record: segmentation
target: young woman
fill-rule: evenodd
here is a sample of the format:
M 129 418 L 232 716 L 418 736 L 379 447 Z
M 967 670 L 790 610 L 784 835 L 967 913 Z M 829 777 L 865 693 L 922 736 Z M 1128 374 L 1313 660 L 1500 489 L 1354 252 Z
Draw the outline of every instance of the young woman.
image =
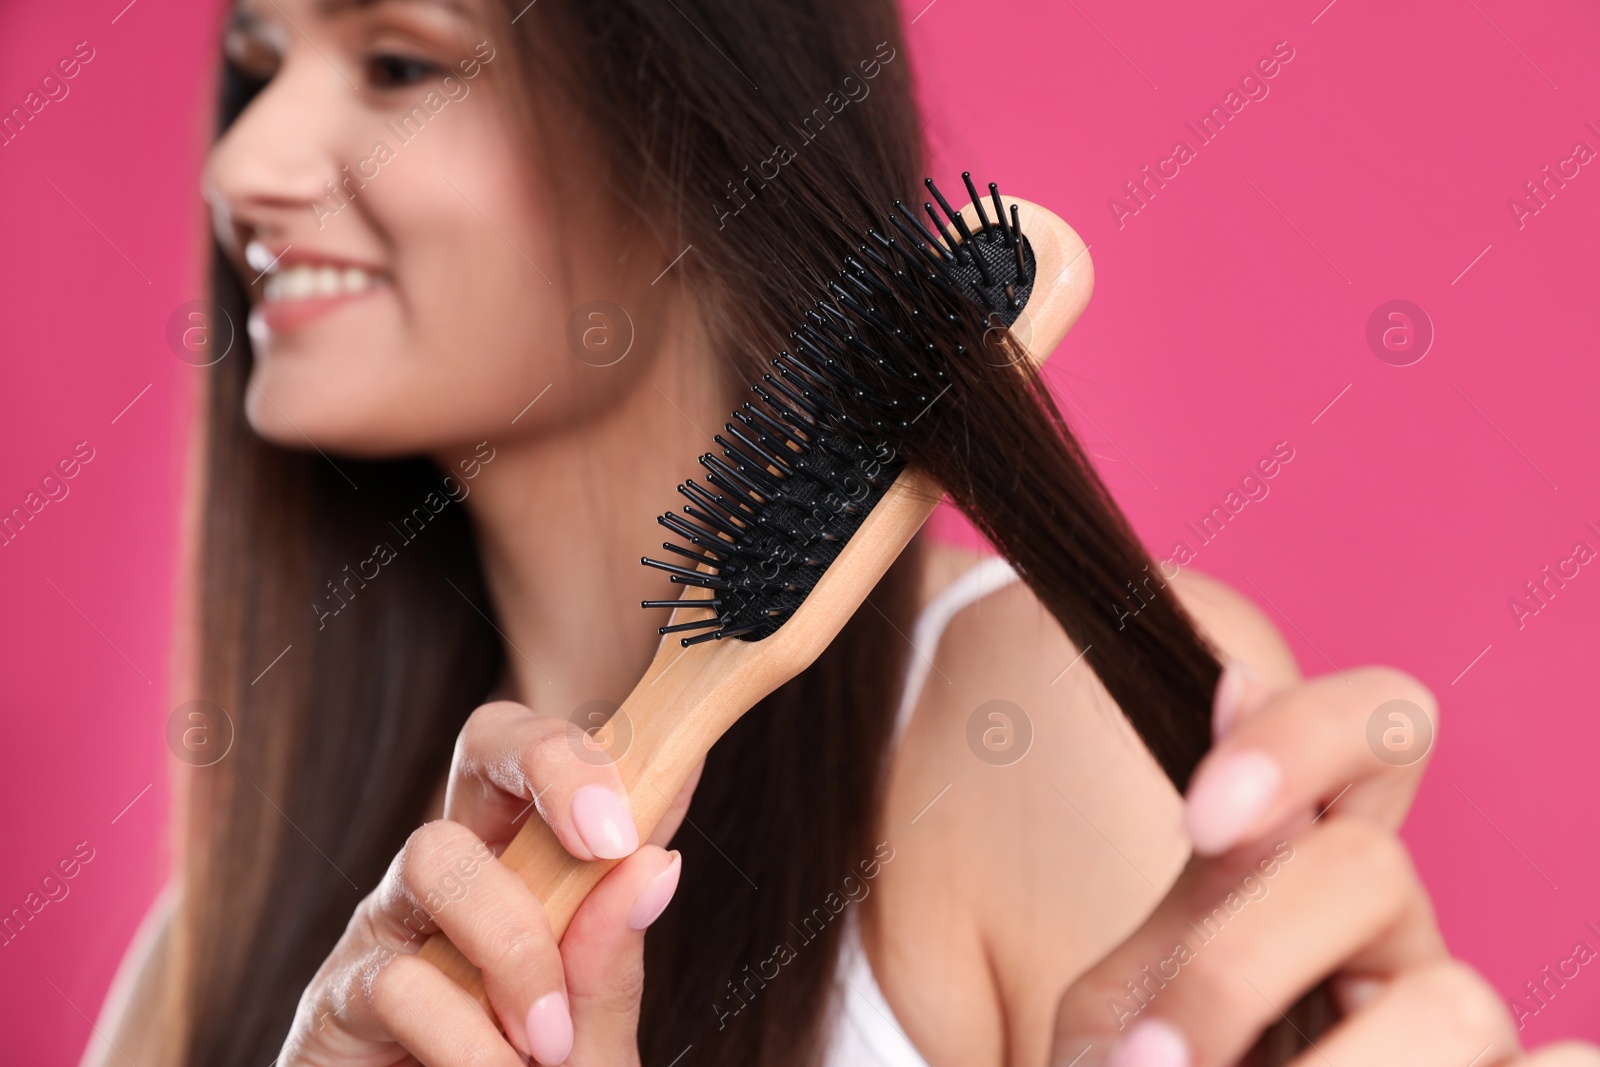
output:
M 582 741 L 639 679 L 659 640 L 637 604 L 668 589 L 636 560 L 660 542 L 655 520 L 803 305 L 880 208 L 916 190 L 922 155 L 904 44 L 890 0 L 607 0 L 514 0 L 238 0 L 227 31 L 220 132 L 205 172 L 217 243 L 214 299 L 249 332 L 211 372 L 197 501 L 196 687 L 225 710 L 237 733 L 227 756 L 185 778 L 184 864 L 130 951 L 85 1062 L 201 1065 L 512 1064 L 1221 1064 L 1288 1057 L 1256 1042 L 1325 979 L 1340 1014 L 1297 1064 L 1600 1064 L 1594 1050 L 1569 1046 L 1526 1057 L 1491 987 L 1448 955 L 1397 832 L 1421 771 L 1375 760 L 1364 741 L 1371 710 L 1399 698 L 1433 719 L 1434 698 L 1408 675 L 1379 667 L 1303 681 L 1280 634 L 1240 594 L 1193 572 L 1160 581 L 1035 383 L 1017 366 L 972 370 L 988 388 L 955 392 L 908 432 L 906 446 L 1015 564 L 916 541 L 821 660 L 742 719 L 647 841 L 631 822 L 613 765 Z M 556 944 L 539 903 L 495 855 L 526 818 L 544 818 L 575 857 L 622 857 Z M 483 970 L 494 1020 L 415 953 L 439 929 Z M 1150 596 L 1138 613 L 1111 610 L 1135 579 Z

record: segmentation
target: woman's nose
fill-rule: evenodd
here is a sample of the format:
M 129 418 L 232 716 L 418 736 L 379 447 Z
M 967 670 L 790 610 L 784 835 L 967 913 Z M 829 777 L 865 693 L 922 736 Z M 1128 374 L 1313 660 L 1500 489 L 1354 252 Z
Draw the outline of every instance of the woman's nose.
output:
M 335 101 L 354 95 L 346 75 L 321 55 L 291 57 L 247 106 L 210 151 L 203 174 L 203 190 L 220 225 L 226 220 L 262 228 L 294 230 L 301 223 L 315 223 L 313 205 L 329 195 L 329 188 L 339 175 L 339 151 L 335 127 L 340 110 Z

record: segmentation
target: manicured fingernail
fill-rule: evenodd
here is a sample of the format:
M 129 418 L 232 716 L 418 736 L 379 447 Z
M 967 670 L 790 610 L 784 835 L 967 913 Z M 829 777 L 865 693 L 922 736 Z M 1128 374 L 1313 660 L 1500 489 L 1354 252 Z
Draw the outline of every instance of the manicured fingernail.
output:
M 1204 769 L 1189 791 L 1185 814 L 1185 826 L 1195 849 L 1202 854 L 1218 854 L 1236 844 L 1274 797 L 1281 782 L 1281 772 L 1276 761 L 1260 751 L 1242 751 L 1224 757 L 1217 763 Z
M 527 1018 L 527 1030 L 531 1056 L 540 1064 L 555 1065 L 563 1063 L 571 1053 L 573 1041 L 573 1027 L 567 1000 L 563 992 L 558 991 L 547 994 L 532 1005 Z
M 1151 1019 L 1136 1023 L 1111 1050 L 1106 1061 L 1106 1067 L 1188 1067 L 1190 1060 L 1188 1048 L 1180 1032 L 1172 1026 L 1160 1020 Z
M 642 887 L 631 908 L 627 918 L 628 927 L 633 930 L 644 930 L 656 920 L 669 904 L 677 887 L 681 871 L 681 853 L 672 851 L 672 859 L 667 868 L 651 879 Z
M 1220 741 L 1232 727 L 1245 691 L 1247 679 L 1254 679 L 1259 677 L 1256 671 L 1243 661 L 1233 660 L 1227 663 L 1221 673 L 1214 696 L 1212 723 L 1214 739 Z
M 1388 988 L 1388 983 L 1380 979 L 1348 976 L 1341 976 L 1333 981 L 1331 986 L 1337 1005 L 1344 1014 L 1352 1015 L 1378 998 Z
M 630 813 L 623 801 L 609 789 L 599 784 L 591 784 L 578 789 L 571 800 L 571 817 L 580 836 L 596 858 L 609 859 L 622 858 L 634 852 L 639 846 L 638 832 Z

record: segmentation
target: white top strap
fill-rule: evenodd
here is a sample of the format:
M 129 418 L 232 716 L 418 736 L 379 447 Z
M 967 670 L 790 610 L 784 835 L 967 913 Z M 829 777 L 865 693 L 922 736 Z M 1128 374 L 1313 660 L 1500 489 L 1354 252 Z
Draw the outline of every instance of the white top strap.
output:
M 892 744 L 897 745 L 916 708 L 943 633 L 951 619 L 964 608 L 1018 579 L 1018 575 L 1006 559 L 997 556 L 988 558 L 972 567 L 938 593 L 926 606 L 916 620 L 910 640 L 912 650 L 901 702 L 897 712 Z
M 861 944 L 857 908 L 845 914 L 844 938 L 838 967 L 836 995 L 841 999 L 825 1060 L 826 1067 L 927 1067 L 927 1060 L 905 1034 L 883 994 Z M 957 612 L 1018 579 L 1018 575 L 1005 559 L 993 556 L 972 567 L 939 593 L 923 609 L 914 624 L 911 639 L 913 649 L 892 743 L 897 745 L 914 712 L 945 628 Z

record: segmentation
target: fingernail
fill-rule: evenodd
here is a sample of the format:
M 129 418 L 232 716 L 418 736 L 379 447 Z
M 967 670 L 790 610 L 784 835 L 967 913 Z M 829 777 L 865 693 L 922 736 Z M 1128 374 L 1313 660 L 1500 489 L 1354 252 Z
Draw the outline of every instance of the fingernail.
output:
M 1106 1061 L 1106 1067 L 1188 1067 L 1190 1060 L 1187 1044 L 1178 1030 L 1164 1021 L 1151 1019 L 1136 1023 L 1111 1050 Z
M 1204 770 L 1189 791 L 1185 813 L 1185 825 L 1195 849 L 1202 854 L 1219 854 L 1236 844 L 1273 798 L 1281 782 L 1281 772 L 1276 761 L 1259 751 L 1242 751 L 1228 756 Z
M 679 881 L 681 870 L 681 854 L 674 849 L 669 866 L 644 884 L 635 900 L 627 917 L 627 924 L 630 929 L 638 931 L 645 929 L 655 921 L 665 909 L 673 897 Z
M 531 1055 L 539 1064 L 554 1065 L 563 1063 L 570 1054 L 573 1042 L 573 1027 L 566 997 L 561 991 L 546 994 L 532 1005 L 527 1018 L 527 1032 Z
M 1348 976 L 1341 976 L 1333 981 L 1331 986 L 1337 1006 L 1346 1015 L 1352 1015 L 1374 1001 L 1386 990 L 1388 983 L 1380 979 Z
M 596 858 L 609 859 L 622 858 L 634 852 L 639 847 L 639 836 L 631 814 L 621 799 L 609 789 L 599 784 L 591 784 L 578 789 L 571 800 L 571 817 L 580 836 Z
M 1214 696 L 1212 723 L 1214 739 L 1220 741 L 1232 727 L 1245 691 L 1247 679 L 1259 678 L 1257 672 L 1244 661 L 1231 660 L 1225 666 L 1220 676 Z

